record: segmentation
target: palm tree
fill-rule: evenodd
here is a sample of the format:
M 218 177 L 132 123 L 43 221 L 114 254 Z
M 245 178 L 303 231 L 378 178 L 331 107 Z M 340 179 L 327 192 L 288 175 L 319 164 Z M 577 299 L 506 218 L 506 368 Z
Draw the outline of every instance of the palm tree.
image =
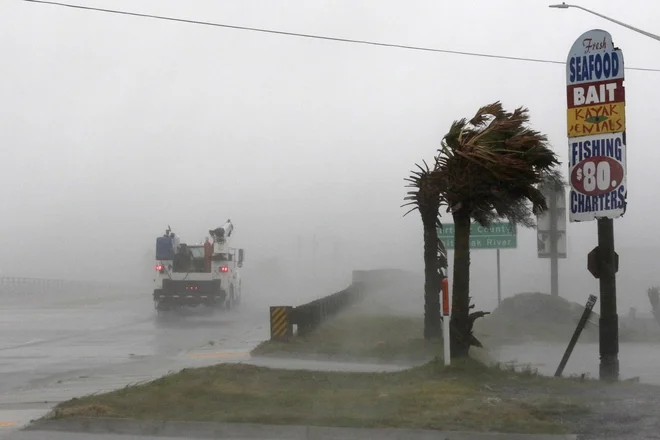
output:
M 499 101 L 479 109 L 471 120 L 462 119 L 454 122 L 442 141 L 434 169 L 429 173 L 433 188 L 439 190 L 438 205 L 445 205 L 452 213 L 455 231 L 451 326 L 451 345 L 452 357 L 467 356 L 470 345 L 480 345 L 472 333 L 473 324 L 484 312 L 471 312 L 469 291 L 470 283 L 470 227 L 472 220 L 486 227 L 495 219 L 506 218 L 514 225 L 533 226 L 532 216 L 548 210 L 546 199 L 537 186 L 544 180 L 562 179 L 556 168 L 559 164 L 556 154 L 550 149 L 546 136 L 528 127 L 529 116 L 527 108 L 518 108 L 511 113 L 504 110 Z
M 424 161 L 422 166 L 416 164 L 418 169 L 411 172 L 411 176 L 405 179 L 408 183 L 407 187 L 415 189 L 404 198 L 409 202 L 402 206 L 413 206 L 404 216 L 415 210 L 419 211 L 421 216 L 424 234 L 424 273 L 425 277 L 424 294 L 424 339 L 441 338 L 442 326 L 440 307 L 440 299 L 441 277 L 439 269 L 447 266 L 445 249 L 437 234 L 437 228 L 440 224 L 438 215 L 441 201 L 440 188 L 434 181 L 434 173 Z

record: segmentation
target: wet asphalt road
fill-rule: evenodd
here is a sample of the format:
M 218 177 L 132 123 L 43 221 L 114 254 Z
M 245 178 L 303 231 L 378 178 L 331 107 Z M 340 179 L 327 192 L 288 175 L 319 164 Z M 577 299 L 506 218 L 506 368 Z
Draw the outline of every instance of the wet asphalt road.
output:
M 246 300 L 239 309 L 210 316 L 202 313 L 192 313 L 160 319 L 155 314 L 148 292 L 132 292 L 119 296 L 90 296 L 82 298 L 30 298 L 25 301 L 6 301 L 0 306 L 0 438 L 23 439 L 16 430 L 33 419 L 43 416 L 57 402 L 94 392 L 108 391 L 138 382 L 151 380 L 173 371 L 223 362 L 238 362 L 248 360 L 252 363 L 277 367 L 327 369 L 328 365 L 320 362 L 304 361 L 297 362 L 250 359 L 248 353 L 257 344 L 268 337 L 268 306 L 273 301 L 262 299 Z M 550 347 L 534 345 L 505 348 L 496 355 L 503 361 L 513 360 L 534 365 L 544 374 L 552 374 L 565 347 L 558 345 Z M 621 345 L 622 372 L 625 377 L 640 376 L 644 382 L 658 383 L 656 348 L 627 346 Z M 576 351 L 567 368 L 567 374 L 598 370 L 597 347 L 585 347 Z M 360 365 L 362 371 L 393 369 L 383 366 Z M 355 370 L 355 365 L 332 365 L 332 369 Z M 655 403 L 642 406 L 657 408 Z
M 93 392 L 116 389 L 132 383 L 153 379 L 188 366 L 202 366 L 224 361 L 237 361 L 249 358 L 248 352 L 260 342 L 268 337 L 268 322 L 267 307 L 255 307 L 247 302 L 234 311 L 221 311 L 212 315 L 196 312 L 160 319 L 154 311 L 149 293 L 138 292 L 121 296 L 94 298 L 32 298 L 28 301 L 9 301 L 0 307 L 0 437 L 42 415 L 57 402 Z
M 302 286 L 289 294 L 265 298 L 244 294 L 243 302 L 236 310 L 205 313 L 203 309 L 161 317 L 154 310 L 148 288 L 142 291 L 100 295 L 43 297 L 32 295 L 21 298 L 13 296 L 0 304 L 0 439 L 21 434 L 16 431 L 33 419 L 41 417 L 59 402 L 90 393 L 109 391 L 139 382 L 152 380 L 187 367 L 198 367 L 225 362 L 240 362 L 249 360 L 251 364 L 287 368 L 356 371 L 397 371 L 406 367 L 360 364 L 349 364 L 250 358 L 249 352 L 269 335 L 268 307 L 274 303 L 297 305 L 322 295 L 320 291 Z

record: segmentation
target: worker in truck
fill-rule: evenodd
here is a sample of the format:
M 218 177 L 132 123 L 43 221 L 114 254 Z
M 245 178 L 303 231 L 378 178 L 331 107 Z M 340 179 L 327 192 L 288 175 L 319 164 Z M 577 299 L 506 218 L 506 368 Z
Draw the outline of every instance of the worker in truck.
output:
M 192 260 L 192 256 L 186 244 L 181 244 L 177 252 L 174 257 L 173 263 L 175 272 L 188 272 L 191 270 Z
M 205 272 L 211 272 L 211 263 L 213 251 L 213 246 L 208 237 L 207 237 L 204 243 L 204 268 Z

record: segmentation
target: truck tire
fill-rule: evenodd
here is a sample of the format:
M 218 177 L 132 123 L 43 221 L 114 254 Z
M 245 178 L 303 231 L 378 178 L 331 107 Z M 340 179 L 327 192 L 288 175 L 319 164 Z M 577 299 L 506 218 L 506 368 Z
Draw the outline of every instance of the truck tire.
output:
M 155 318 L 157 322 L 169 322 L 169 321 L 173 315 L 173 310 L 171 306 L 164 304 L 161 301 L 158 300 L 154 301 L 155 305 L 156 316 Z
M 242 293 L 241 282 L 239 279 L 238 289 L 237 287 L 235 302 L 236 305 L 240 305 L 242 297 Z
M 155 310 L 160 314 L 169 310 L 169 307 L 166 306 L 162 304 L 160 300 L 155 300 L 154 303 Z
M 225 304 L 225 309 L 230 310 L 234 307 L 234 299 L 235 301 L 234 294 L 234 289 L 233 285 L 230 285 L 230 287 Z

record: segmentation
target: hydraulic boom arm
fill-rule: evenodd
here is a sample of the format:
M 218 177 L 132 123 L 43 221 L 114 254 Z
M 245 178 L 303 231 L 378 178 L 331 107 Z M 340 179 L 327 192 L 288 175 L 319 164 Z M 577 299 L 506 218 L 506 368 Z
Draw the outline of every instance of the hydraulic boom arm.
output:
M 229 218 L 226 223 L 222 226 L 210 231 L 209 232 L 214 241 L 220 243 L 225 243 L 228 237 L 230 237 L 234 227 Z

